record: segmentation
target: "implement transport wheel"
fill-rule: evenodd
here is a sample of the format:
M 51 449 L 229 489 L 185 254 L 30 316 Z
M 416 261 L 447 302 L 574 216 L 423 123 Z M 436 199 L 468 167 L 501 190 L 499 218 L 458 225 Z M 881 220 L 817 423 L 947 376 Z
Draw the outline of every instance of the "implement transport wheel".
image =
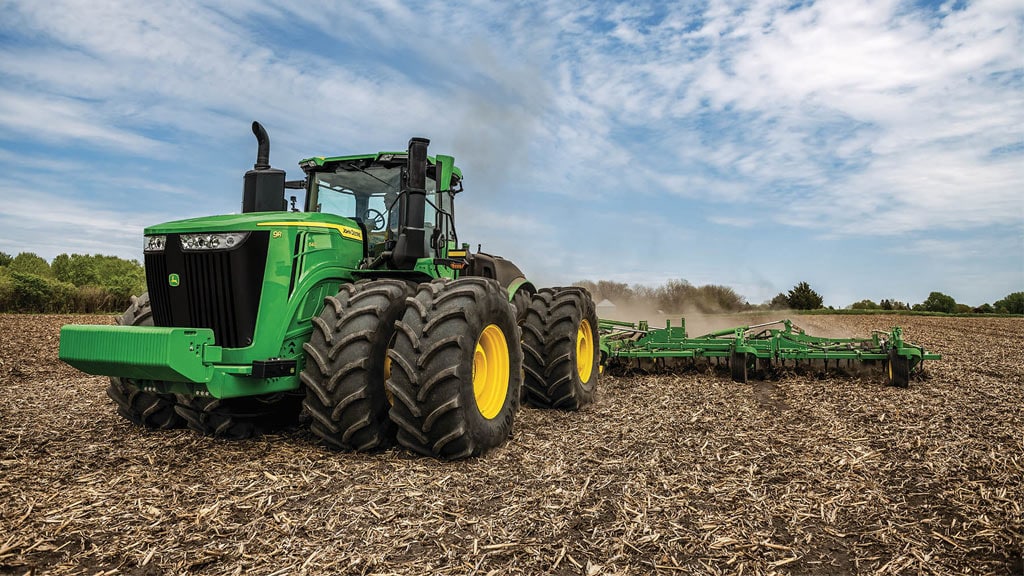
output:
M 598 347 L 598 324 L 595 307 L 589 293 L 580 288 L 545 288 L 534 295 L 522 326 L 523 338 L 525 400 L 536 407 L 576 410 L 594 401 L 600 372 L 600 351 Z
M 142 390 L 135 380 L 126 378 L 112 377 L 106 394 L 116 403 L 118 414 L 135 425 L 151 429 L 171 429 L 184 427 L 185 423 L 175 411 L 175 397 L 170 394 L 162 394 Z M 122 316 L 117 319 L 118 325 L 139 326 L 153 326 L 151 303 L 147 293 L 143 293 L 139 298 L 133 297 L 131 305 Z
M 744 384 L 748 382 L 748 358 L 746 353 L 740 353 L 733 351 L 730 356 L 730 360 L 729 362 L 732 381 Z
M 320 315 L 313 320 L 314 328 L 312 337 L 304 346 L 307 361 L 300 377 L 306 388 L 305 407 L 312 417 L 311 431 L 330 447 L 343 450 L 367 451 L 386 448 L 394 443 L 395 427 L 388 415 L 390 403 L 385 387 L 385 380 L 390 367 L 387 352 L 394 339 L 396 321 L 402 317 L 406 307 L 406 298 L 412 295 L 412 288 L 403 280 L 381 279 L 342 286 L 337 295 L 325 299 L 326 305 Z
M 232 439 L 244 439 L 288 426 L 297 422 L 301 408 L 302 396 L 293 391 L 269 394 L 258 396 L 223 399 L 177 394 L 176 412 L 186 421 L 189 428 L 202 434 Z
M 397 439 L 400 444 L 421 454 L 452 460 L 478 455 L 505 442 L 511 434 L 518 406 L 522 377 L 522 352 L 514 308 L 508 301 L 507 293 L 495 280 L 478 277 L 465 277 L 451 281 L 440 279 L 420 285 L 415 298 L 410 298 L 402 320 L 398 322 L 394 346 L 390 352 L 391 374 L 387 386 L 394 400 L 389 415 L 398 427 Z
M 909 384 L 910 372 L 910 363 L 909 358 L 899 355 L 895 349 L 890 349 L 886 363 L 887 382 L 891 386 L 902 388 L 907 388 Z

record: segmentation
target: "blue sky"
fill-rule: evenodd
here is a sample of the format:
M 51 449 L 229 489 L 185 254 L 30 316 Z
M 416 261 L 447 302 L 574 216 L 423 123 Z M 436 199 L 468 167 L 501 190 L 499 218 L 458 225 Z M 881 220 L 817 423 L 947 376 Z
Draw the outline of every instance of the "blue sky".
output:
M 242 173 L 253 165 L 255 146 L 248 124 L 259 119 L 271 133 L 271 163 L 299 179 L 299 158 L 402 149 L 411 135 L 430 137 L 432 153 L 452 153 L 467 177 L 457 205 L 460 237 L 513 260 L 542 286 L 584 279 L 656 284 L 672 278 L 731 286 L 756 304 L 805 280 L 837 308 L 864 298 L 921 302 L 934 289 L 976 306 L 1024 289 L 1024 5 L 1018 0 L 915 2 L 846 0 L 829 2 L 722 1 L 661 3 L 489 2 L 263 2 L 179 0 L 160 2 L 4 1 L 0 29 L 0 250 L 10 253 L 103 253 L 141 259 L 141 228 L 162 221 L 239 210 Z

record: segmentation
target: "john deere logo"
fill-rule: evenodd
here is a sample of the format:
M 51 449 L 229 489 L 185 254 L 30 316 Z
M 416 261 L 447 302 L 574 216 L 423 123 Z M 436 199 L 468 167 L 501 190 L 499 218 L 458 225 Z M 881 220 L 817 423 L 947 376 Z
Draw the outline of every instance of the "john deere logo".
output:
M 168 275 L 168 282 L 171 287 L 176 287 L 180 285 L 180 278 L 178 274 L 173 273 Z

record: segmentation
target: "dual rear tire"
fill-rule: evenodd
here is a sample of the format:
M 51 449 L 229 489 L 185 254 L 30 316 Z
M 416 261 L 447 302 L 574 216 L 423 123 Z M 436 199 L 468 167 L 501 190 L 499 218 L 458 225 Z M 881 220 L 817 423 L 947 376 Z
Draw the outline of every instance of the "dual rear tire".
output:
M 598 323 L 595 306 L 589 294 L 580 287 L 542 289 L 533 297 L 523 322 L 524 384 L 526 402 L 537 407 L 576 410 L 594 401 L 599 374 Z
M 451 281 L 437 280 L 420 285 L 414 298 L 409 298 L 402 320 L 398 322 L 394 347 L 390 352 L 391 374 L 386 387 L 395 401 L 389 413 L 397 428 L 397 441 L 405 447 L 418 453 L 450 460 L 478 455 L 505 442 L 511 434 L 519 404 L 523 361 L 515 310 L 496 281 L 478 277 L 468 277 Z
M 365 451 L 386 448 L 394 443 L 395 427 L 388 415 L 391 399 L 387 396 L 384 384 L 391 367 L 387 354 L 395 336 L 395 324 L 405 312 L 406 300 L 413 292 L 405 281 L 385 279 L 343 285 L 337 295 L 326 298 L 324 310 L 313 320 L 314 328 L 313 335 L 305 345 L 306 365 L 300 376 L 306 390 L 304 405 L 312 418 L 311 431 L 329 446 L 336 449 Z
M 512 433 L 516 414 L 523 396 L 535 406 L 575 410 L 594 400 L 599 372 L 597 321 L 594 305 L 587 292 L 577 288 L 546 289 L 528 299 L 519 293 L 510 305 L 506 292 L 495 280 L 478 277 L 465 277 L 454 280 L 438 279 L 418 286 L 414 295 L 406 283 L 395 280 L 378 280 L 344 286 L 337 296 L 329 298 L 322 314 L 316 319 L 313 337 L 306 345 L 307 363 L 301 377 L 307 391 L 305 406 L 313 418 L 312 431 L 332 448 L 359 451 L 383 449 L 396 443 L 420 454 L 451 460 L 475 456 L 504 443 Z

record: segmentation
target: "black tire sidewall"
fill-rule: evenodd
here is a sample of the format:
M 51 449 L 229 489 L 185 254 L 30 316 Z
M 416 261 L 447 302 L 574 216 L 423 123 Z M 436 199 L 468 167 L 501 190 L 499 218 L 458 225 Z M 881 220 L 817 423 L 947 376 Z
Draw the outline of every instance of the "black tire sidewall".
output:
M 351 426 L 369 411 L 370 425 L 357 431 L 347 441 L 342 439 L 344 433 L 336 435 L 314 416 L 312 429 L 328 446 L 353 450 L 374 450 L 389 447 L 394 441 L 394 426 L 388 415 L 390 406 L 386 395 L 384 366 L 390 344 L 395 334 L 395 322 L 402 317 L 406 309 L 405 299 L 412 293 L 408 284 L 400 280 L 385 279 L 376 281 L 361 281 L 346 287 L 333 297 L 338 301 L 339 310 L 332 303 L 325 306 L 319 317 L 329 328 L 334 337 L 342 339 L 361 330 L 372 330 L 372 334 L 367 338 L 350 342 L 339 349 L 333 359 L 327 356 L 332 346 L 316 328 L 307 346 L 318 348 L 326 360 L 328 372 L 321 372 L 315 361 L 307 355 L 303 376 L 324 382 L 330 379 L 335 370 L 343 369 L 346 363 L 362 358 L 366 359 L 365 367 L 357 374 L 346 375 L 333 390 L 325 391 L 329 401 L 324 403 L 310 386 L 306 386 L 305 408 L 333 421 L 333 426 Z M 371 322 L 358 301 L 361 295 L 378 288 L 392 293 Z M 333 418 L 336 402 L 348 395 L 361 390 L 366 396 L 345 408 L 336 421 Z M 363 354 L 351 346 L 365 346 L 368 340 L 368 353 Z M 375 294 L 370 297 L 379 298 L 383 294 Z
M 573 346 L 573 368 L 574 376 L 579 385 L 580 389 L 586 396 L 584 403 L 592 402 L 597 389 L 597 385 L 600 378 L 600 351 L 599 328 L 595 305 L 589 295 L 583 293 L 582 289 L 575 288 L 572 290 L 579 290 L 581 293 L 578 299 L 580 303 L 579 309 L 582 316 L 576 324 L 577 333 L 584 319 L 588 322 L 591 334 L 592 350 L 591 368 L 590 377 L 587 382 L 583 382 L 578 369 L 577 349 Z
M 467 333 L 471 335 L 472 341 L 462 352 L 462 365 L 467 367 L 468 372 L 465 376 L 465 381 L 469 383 L 460 388 L 460 399 L 466 423 L 475 443 L 487 446 L 495 446 L 505 441 L 511 432 L 515 413 L 518 409 L 522 379 L 522 354 L 520 344 L 520 333 L 514 311 L 510 313 L 512 308 L 500 291 L 489 290 L 483 300 L 479 310 L 467 310 Z M 494 418 L 486 419 L 480 411 L 475 396 L 472 373 L 476 344 L 486 327 L 492 324 L 497 326 L 504 335 L 508 351 L 509 373 L 508 386 L 502 407 Z

